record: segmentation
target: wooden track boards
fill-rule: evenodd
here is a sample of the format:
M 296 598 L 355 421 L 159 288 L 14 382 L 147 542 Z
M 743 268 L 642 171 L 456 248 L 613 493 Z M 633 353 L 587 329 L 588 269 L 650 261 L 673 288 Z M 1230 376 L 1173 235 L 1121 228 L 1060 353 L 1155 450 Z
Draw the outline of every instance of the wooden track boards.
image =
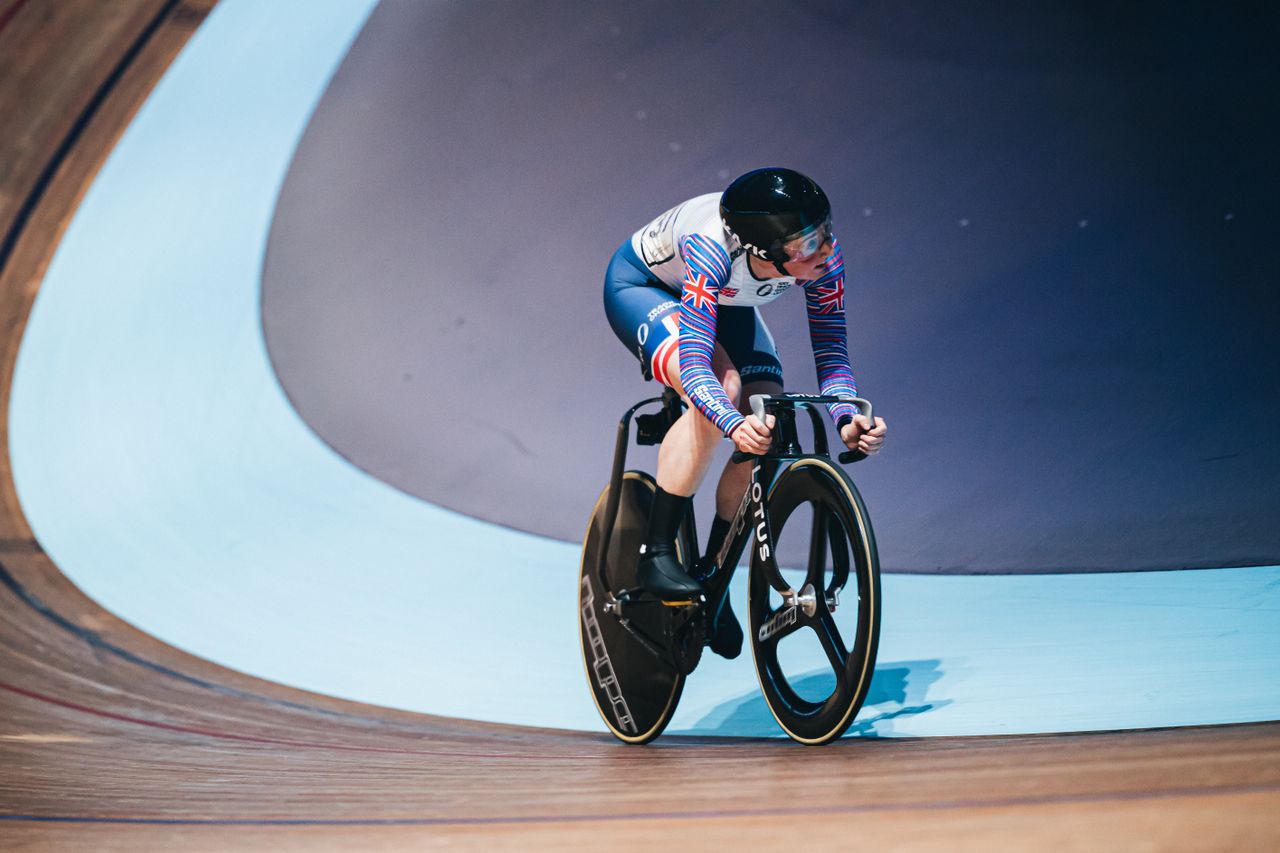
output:
M 894 849 L 1279 849 L 1280 724 L 1081 735 L 918 740 L 848 740 L 824 749 L 805 749 L 786 742 L 668 738 L 646 748 L 629 748 L 597 735 L 498 726 L 395 712 L 317 696 L 234 673 L 170 648 L 101 610 L 68 582 L 35 543 L 14 494 L 7 453 L 7 399 L 19 338 L 46 265 L 72 212 L 105 156 L 161 73 L 213 4 L 188 0 L 0 0 L 0 229 L 8 246 L 0 268 L 0 381 L 0 815 L 0 850 L 227 849 L 482 847 L 627 847 L 682 840 Z

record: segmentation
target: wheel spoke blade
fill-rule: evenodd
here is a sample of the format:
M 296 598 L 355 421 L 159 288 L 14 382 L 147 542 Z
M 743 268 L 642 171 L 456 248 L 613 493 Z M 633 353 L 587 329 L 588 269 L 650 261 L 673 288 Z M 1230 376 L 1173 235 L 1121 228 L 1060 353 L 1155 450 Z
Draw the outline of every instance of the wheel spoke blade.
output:
M 838 678 L 843 673 L 848 656 L 836 625 L 831 614 L 822 608 L 812 624 L 818 635 L 823 648 Z
M 848 545 L 843 527 L 839 523 L 829 525 L 829 536 L 832 552 L 832 582 L 827 588 L 828 593 L 838 589 L 843 589 L 848 582 L 850 569 Z
M 784 638 L 798 631 L 804 624 L 804 617 L 798 608 L 789 608 L 784 606 L 770 613 L 769 617 L 762 625 L 769 627 L 769 636 L 760 643 L 769 644 L 776 649 L 778 642 Z
M 792 624 L 784 626 L 775 636 L 778 641 L 797 632 L 803 626 L 802 617 L 798 615 L 797 620 Z
M 824 577 L 826 565 L 829 519 L 827 511 L 819 504 L 815 503 L 813 507 L 813 512 L 807 573 L 807 582 L 811 584 L 817 589 L 825 588 Z

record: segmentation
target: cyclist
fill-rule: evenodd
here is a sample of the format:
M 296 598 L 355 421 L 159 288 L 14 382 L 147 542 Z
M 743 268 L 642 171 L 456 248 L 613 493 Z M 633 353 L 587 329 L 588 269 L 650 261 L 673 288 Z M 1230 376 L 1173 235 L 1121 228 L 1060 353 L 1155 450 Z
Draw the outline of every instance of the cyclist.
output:
M 728 436 L 739 450 L 759 455 L 768 449 L 772 426 L 749 413 L 746 402 L 751 395 L 782 393 L 782 367 L 772 338 L 757 309 L 794 286 L 804 290 L 811 339 L 821 394 L 857 394 L 847 352 L 843 257 L 832 231 L 828 198 L 814 180 L 787 168 L 754 169 L 734 180 L 724 192 L 699 195 L 663 213 L 622 244 L 607 267 L 604 292 L 605 311 L 614 333 L 639 358 L 644 375 L 676 390 L 691 406 L 668 432 L 659 449 L 656 492 L 638 567 L 638 583 L 665 601 L 689 600 L 703 592 L 698 579 L 686 573 L 675 557 L 676 532 L 723 436 Z M 694 572 L 705 580 L 705 569 L 722 545 L 750 479 L 751 464 L 727 463 L 716 490 L 716 511 L 705 553 Z M 845 446 L 871 454 L 879 451 L 886 430 L 879 416 L 873 425 L 846 402 L 828 406 Z M 743 636 L 726 594 L 709 620 L 711 650 L 730 659 L 740 654 Z

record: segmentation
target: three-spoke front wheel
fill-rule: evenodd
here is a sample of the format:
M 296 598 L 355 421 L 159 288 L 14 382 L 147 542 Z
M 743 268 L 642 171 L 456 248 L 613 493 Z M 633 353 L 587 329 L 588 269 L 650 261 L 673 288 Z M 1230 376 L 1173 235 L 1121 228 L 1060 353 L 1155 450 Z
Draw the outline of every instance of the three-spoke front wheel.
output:
M 758 554 L 753 552 L 749 591 L 749 620 L 755 665 L 765 699 L 775 719 L 791 738 L 805 744 L 825 744 L 846 732 L 864 701 L 873 673 L 878 642 L 880 607 L 879 568 L 874 537 L 864 503 L 849 477 L 828 458 L 806 457 L 792 464 L 775 480 L 767 498 L 775 546 L 794 539 L 807 543 L 807 565 L 781 565 L 784 579 L 801 595 L 801 603 L 788 605 L 769 583 Z

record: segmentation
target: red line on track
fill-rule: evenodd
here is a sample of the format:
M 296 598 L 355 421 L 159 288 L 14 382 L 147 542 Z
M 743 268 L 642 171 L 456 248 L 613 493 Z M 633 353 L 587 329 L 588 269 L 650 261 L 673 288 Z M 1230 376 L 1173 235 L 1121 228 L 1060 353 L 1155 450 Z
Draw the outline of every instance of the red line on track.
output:
M 16 14 L 19 9 L 26 3 L 26 0 L 16 0 L 2 13 L 0 13 L 0 33 L 4 30 Z

